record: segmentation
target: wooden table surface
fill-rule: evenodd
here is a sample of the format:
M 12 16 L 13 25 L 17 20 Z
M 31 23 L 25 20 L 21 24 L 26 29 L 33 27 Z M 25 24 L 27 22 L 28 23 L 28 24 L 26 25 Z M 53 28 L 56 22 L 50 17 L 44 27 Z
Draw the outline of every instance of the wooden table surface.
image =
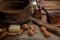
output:
M 50 32 L 50 37 L 46 38 L 48 37 L 44 37 L 43 33 L 41 32 L 39 27 L 37 25 L 33 24 L 31 25 L 34 25 L 35 29 L 34 34 L 34 36 L 28 36 L 28 31 L 27 30 L 22 33 L 21 35 L 11 36 L 7 35 L 4 40 L 60 40 L 60 37 Z M 44 15 L 42 21 L 46 22 L 46 17 Z
M 14 36 L 8 36 L 3 40 L 60 40 L 60 37 L 59 37 L 52 33 L 50 33 L 50 37 L 46 38 L 48 37 L 44 37 L 43 33 L 41 32 L 39 27 L 35 25 L 34 24 L 35 28 L 34 36 L 28 36 L 28 31 L 26 31 L 20 35 Z

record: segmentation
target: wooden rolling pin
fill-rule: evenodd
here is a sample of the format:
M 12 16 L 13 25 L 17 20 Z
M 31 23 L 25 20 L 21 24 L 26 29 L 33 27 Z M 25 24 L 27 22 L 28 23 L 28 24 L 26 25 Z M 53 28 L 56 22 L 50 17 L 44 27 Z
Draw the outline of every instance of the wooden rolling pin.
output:
M 60 30 L 49 24 L 42 21 L 38 19 L 36 19 L 32 17 L 29 18 L 34 22 L 34 23 L 40 27 L 44 26 L 47 30 L 59 36 L 60 36 Z

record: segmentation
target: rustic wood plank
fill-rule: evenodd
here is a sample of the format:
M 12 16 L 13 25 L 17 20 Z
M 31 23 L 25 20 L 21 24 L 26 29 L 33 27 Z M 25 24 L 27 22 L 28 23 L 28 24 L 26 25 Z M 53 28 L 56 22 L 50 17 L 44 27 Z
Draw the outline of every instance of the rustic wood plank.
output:
M 33 37 L 27 35 L 29 34 L 27 32 L 29 31 L 24 31 L 21 35 L 13 36 L 8 36 L 10 35 L 6 36 L 7 37 L 3 40 L 13 40 L 11 39 L 18 40 L 60 40 L 60 37 L 59 37 L 52 33 L 50 33 L 50 38 L 48 38 L 44 37 L 44 36 L 40 30 L 40 28 L 34 24 L 31 24 L 35 26 L 35 33 Z M 43 15 L 42 18 L 43 18 L 42 21 L 47 22 L 46 19 L 46 15 Z
M 60 9 L 60 1 L 45 1 L 45 6 L 43 6 L 47 9 L 52 9 L 50 10 L 56 9 Z
M 60 37 L 57 36 L 51 33 L 50 32 L 50 37 L 48 38 L 44 37 L 43 33 L 41 32 L 39 27 L 35 25 L 34 24 L 35 28 L 35 32 L 34 36 L 28 36 L 27 32 L 29 31 L 25 31 L 25 35 L 24 33 L 22 37 L 21 35 L 21 39 L 20 37 L 19 40 L 60 40 Z
M 45 3 L 44 7 L 49 13 L 54 12 L 60 12 L 60 1 L 45 1 Z M 46 14 L 45 13 L 42 9 L 42 14 Z

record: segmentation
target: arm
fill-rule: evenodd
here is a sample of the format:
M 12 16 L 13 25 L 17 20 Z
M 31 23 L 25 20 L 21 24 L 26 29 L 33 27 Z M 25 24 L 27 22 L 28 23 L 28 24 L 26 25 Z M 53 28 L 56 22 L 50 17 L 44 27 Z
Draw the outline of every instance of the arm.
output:
M 46 0 L 36 0 L 37 4 L 37 5 L 41 10 L 44 5 L 45 1 Z

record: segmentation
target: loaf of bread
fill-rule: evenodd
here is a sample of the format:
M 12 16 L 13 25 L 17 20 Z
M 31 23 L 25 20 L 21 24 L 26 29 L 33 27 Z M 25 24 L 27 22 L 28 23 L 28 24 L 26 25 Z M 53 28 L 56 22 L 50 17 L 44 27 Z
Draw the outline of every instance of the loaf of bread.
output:
M 11 32 L 16 33 L 20 31 L 20 25 L 10 25 L 9 28 L 9 32 Z
M 47 22 L 51 24 L 58 24 L 56 23 L 60 22 L 60 12 L 54 12 L 47 14 Z

